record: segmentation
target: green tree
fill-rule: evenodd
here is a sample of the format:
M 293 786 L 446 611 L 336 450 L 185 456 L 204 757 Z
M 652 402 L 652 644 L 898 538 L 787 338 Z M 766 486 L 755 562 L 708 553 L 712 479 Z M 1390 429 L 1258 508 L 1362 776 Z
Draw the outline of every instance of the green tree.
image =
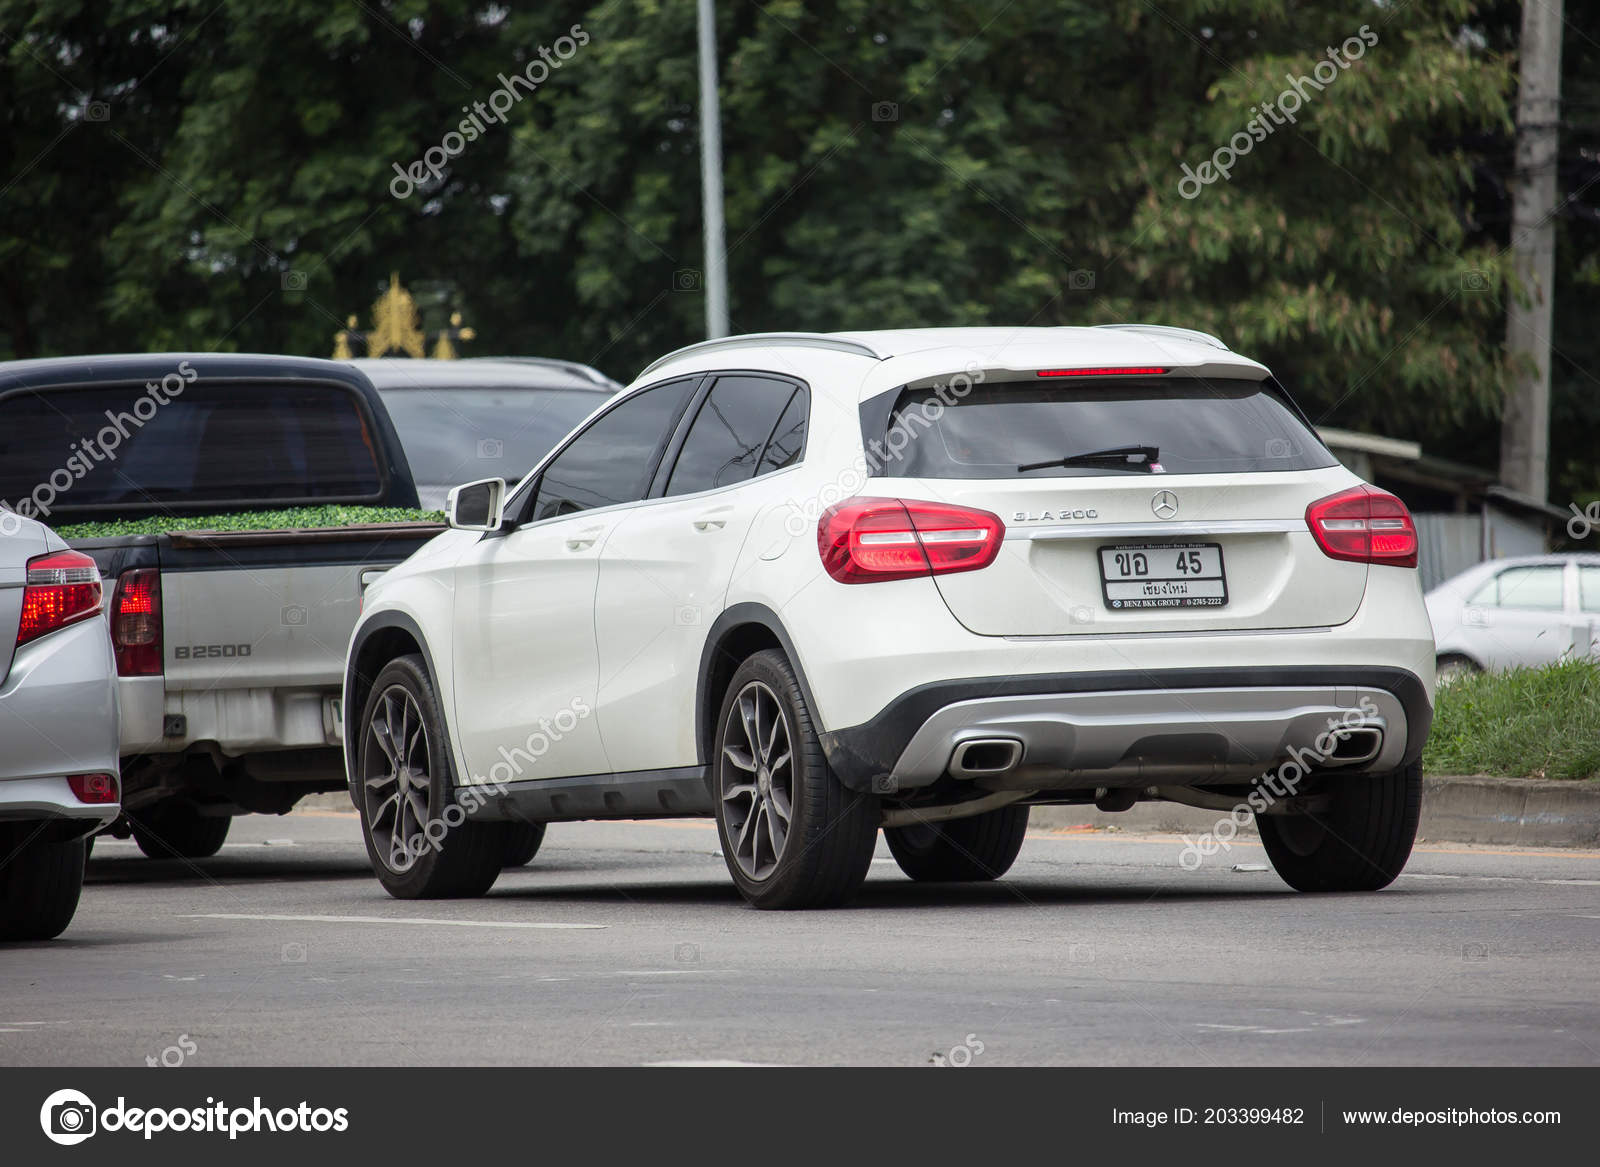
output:
M 1500 393 L 1505 286 L 1503 186 L 1508 156 L 1517 6 L 1509 0 L 1419 0 L 1387 6 L 1267 0 L 1101 0 L 725 2 L 718 6 L 733 326 L 741 330 L 987 323 L 1048 324 L 1160 321 L 1208 329 L 1273 366 L 1320 420 L 1421 439 L 1432 448 L 1490 465 Z M 38 353 L 189 346 L 325 353 L 348 312 L 365 313 L 392 269 L 416 289 L 438 325 L 457 306 L 483 338 L 466 351 L 540 353 L 594 361 L 620 377 L 703 331 L 694 6 L 681 0 L 603 0 L 588 7 L 404 0 L 359 4 L 98 0 L 0 0 L 5 187 L 0 200 L 0 352 Z M 1595 487 L 1595 342 L 1582 300 L 1595 285 L 1596 187 L 1567 207 L 1558 257 L 1557 493 Z M 439 144 L 470 108 L 580 21 L 590 42 L 406 199 L 390 193 L 394 172 Z M 1185 167 L 1197 168 L 1366 24 L 1373 42 L 1232 163 L 1227 179 L 1180 189 Z M 1592 171 L 1600 13 L 1574 12 L 1566 66 L 1577 150 L 1566 188 L 1577 192 Z

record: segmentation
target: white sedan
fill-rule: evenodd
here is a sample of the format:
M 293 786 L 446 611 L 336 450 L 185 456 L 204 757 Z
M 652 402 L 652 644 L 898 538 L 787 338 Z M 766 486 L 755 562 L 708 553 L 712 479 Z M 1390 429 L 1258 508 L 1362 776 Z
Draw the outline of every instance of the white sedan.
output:
M 1600 554 L 1576 554 L 1499 559 L 1481 563 L 1441 584 L 1425 596 L 1436 639 L 1438 670 L 1443 674 L 1547 665 L 1563 659 L 1600 654 Z

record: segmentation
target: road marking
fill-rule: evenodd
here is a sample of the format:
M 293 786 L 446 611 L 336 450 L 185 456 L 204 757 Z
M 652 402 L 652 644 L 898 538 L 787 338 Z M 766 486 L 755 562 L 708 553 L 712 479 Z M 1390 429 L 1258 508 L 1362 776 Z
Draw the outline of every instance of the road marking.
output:
M 1091 841 L 1095 842 L 1171 846 L 1181 843 L 1185 836 L 1179 833 L 1157 832 L 1125 832 L 1120 828 L 1114 831 L 1084 823 L 1087 830 L 1068 828 L 1036 828 L 1027 831 L 1025 838 L 1076 842 Z M 1526 850 L 1494 848 L 1490 845 L 1463 847 L 1424 844 L 1413 847 L 1414 853 L 1453 855 L 1552 858 L 1594 861 L 1600 858 L 1600 849 L 1556 848 Z M 1235 838 L 1231 845 L 1236 848 L 1241 846 L 1261 847 L 1259 840 L 1251 838 Z
M 1484 875 L 1465 873 L 1444 873 L 1410 872 L 1401 872 L 1401 878 L 1445 880 L 1469 880 L 1487 882 L 1531 883 L 1555 886 L 1600 886 L 1600 880 L 1565 878 L 1539 878 L 1515 876 Z
M 452 926 L 520 929 L 571 930 L 598 930 L 610 927 L 606 925 L 581 923 L 541 922 L 512 922 L 423 918 L 402 918 L 353 916 L 221 913 L 181 915 L 177 918 L 282 922 Z

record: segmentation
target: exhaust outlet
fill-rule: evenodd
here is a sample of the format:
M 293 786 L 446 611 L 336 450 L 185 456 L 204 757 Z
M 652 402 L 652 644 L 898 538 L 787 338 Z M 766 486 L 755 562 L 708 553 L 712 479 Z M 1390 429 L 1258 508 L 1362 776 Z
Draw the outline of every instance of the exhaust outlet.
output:
M 1383 733 L 1380 729 L 1369 727 L 1360 727 L 1337 732 L 1334 749 L 1328 760 L 1329 765 L 1356 765 L 1371 761 L 1380 753 L 1383 743 Z
M 951 757 L 948 771 L 955 776 L 972 778 L 1002 774 L 1015 768 L 1021 761 L 1023 750 L 1022 742 L 1009 738 L 974 738 L 957 743 Z

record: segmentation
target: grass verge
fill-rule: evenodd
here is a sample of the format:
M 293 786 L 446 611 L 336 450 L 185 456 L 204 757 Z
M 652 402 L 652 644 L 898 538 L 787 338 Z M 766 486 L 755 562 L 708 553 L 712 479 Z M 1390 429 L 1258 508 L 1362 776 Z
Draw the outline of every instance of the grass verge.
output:
M 1428 773 L 1566 779 L 1600 777 L 1600 661 L 1582 658 L 1542 668 L 1464 675 L 1439 688 L 1432 731 L 1423 756 L 1424 769 Z

